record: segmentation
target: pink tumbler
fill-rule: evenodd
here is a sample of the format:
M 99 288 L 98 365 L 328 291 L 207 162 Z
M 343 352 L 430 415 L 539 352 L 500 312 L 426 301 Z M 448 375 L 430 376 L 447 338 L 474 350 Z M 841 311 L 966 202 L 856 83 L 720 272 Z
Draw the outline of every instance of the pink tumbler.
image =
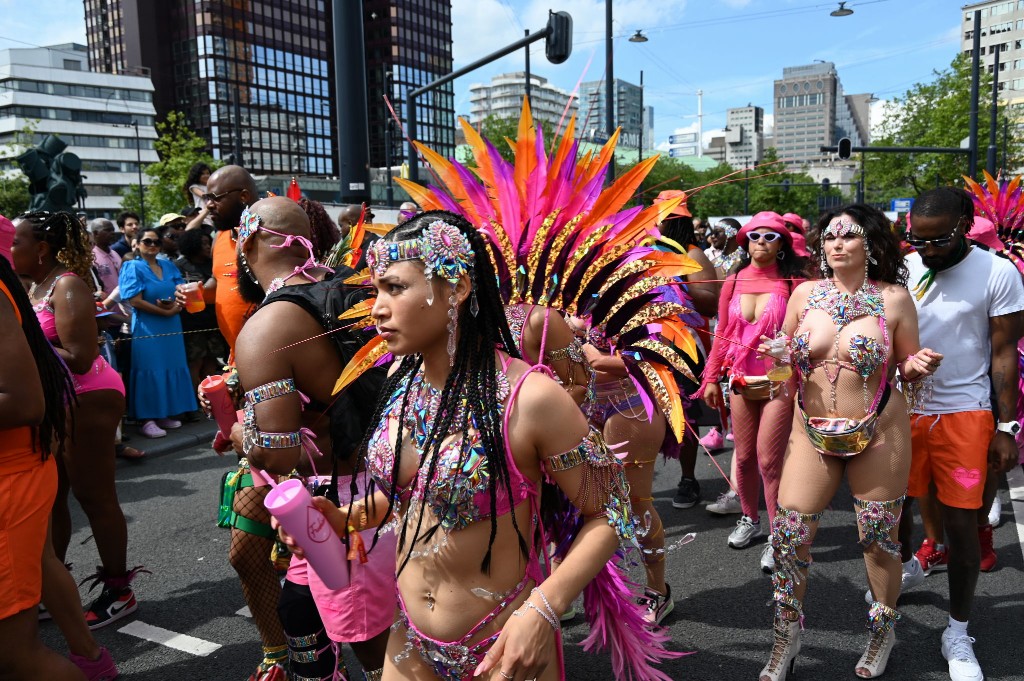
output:
M 306 560 L 327 587 L 335 590 L 347 587 L 349 583 L 348 562 L 344 545 L 320 510 L 313 505 L 311 496 L 301 480 L 290 479 L 273 486 L 264 502 L 266 508 L 304 551 Z M 270 477 L 264 476 L 273 484 Z
M 237 421 L 236 413 L 231 400 L 227 384 L 222 376 L 217 375 L 206 378 L 199 384 L 210 403 L 212 414 L 218 425 L 222 435 L 226 438 L 230 438 L 232 427 Z

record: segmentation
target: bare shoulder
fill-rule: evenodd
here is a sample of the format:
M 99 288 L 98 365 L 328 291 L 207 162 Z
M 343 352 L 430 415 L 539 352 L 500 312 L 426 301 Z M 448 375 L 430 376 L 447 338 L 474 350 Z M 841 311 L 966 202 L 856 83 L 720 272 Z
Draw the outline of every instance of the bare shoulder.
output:
M 818 280 L 808 280 L 801 283 L 796 287 L 793 290 L 790 296 L 791 300 L 806 300 L 809 296 L 811 292 L 818 283 Z
M 904 310 L 908 306 L 913 306 L 913 301 L 907 288 L 898 284 L 888 283 L 884 283 L 880 286 L 885 302 L 899 310 Z
M 250 352 L 259 352 L 261 356 L 292 343 L 310 339 L 323 331 L 318 322 L 297 305 L 285 302 L 280 302 L 260 308 L 246 321 L 240 332 L 236 344 L 236 354 L 240 359 Z

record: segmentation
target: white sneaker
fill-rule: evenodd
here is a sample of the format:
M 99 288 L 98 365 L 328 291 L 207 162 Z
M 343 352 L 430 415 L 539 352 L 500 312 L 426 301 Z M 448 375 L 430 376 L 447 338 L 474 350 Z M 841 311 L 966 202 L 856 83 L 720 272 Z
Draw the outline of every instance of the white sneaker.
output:
M 762 551 L 760 559 L 760 566 L 763 573 L 772 574 L 775 568 L 774 550 L 769 540 L 765 545 Z
M 1001 521 L 1002 507 L 1001 501 L 997 493 L 988 512 L 988 523 L 994 528 L 998 527 Z
M 714 514 L 725 515 L 742 513 L 742 509 L 737 494 L 731 489 L 720 495 L 716 501 L 707 505 L 707 511 Z
M 902 571 L 900 595 L 918 586 L 924 582 L 926 575 L 918 559 L 914 555 L 910 562 L 909 567 L 905 565 Z M 865 601 L 869 604 L 873 603 L 875 599 L 870 588 L 865 592 Z
M 948 627 L 944 631 L 941 638 L 941 651 L 948 663 L 950 681 L 983 681 L 984 677 L 982 671 L 973 651 L 973 644 L 975 639 L 965 634 L 958 634 Z
M 759 522 L 755 524 L 753 520 L 747 516 L 743 515 L 736 523 L 736 527 L 729 536 L 728 541 L 729 546 L 736 549 L 746 548 L 755 539 L 763 536 Z

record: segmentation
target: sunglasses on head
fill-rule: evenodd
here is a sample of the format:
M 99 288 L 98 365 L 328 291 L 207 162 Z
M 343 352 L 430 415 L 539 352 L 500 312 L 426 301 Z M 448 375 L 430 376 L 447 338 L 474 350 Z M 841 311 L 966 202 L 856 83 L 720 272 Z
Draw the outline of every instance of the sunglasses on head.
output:
M 140 240 L 139 244 L 140 243 L 147 246 L 158 246 L 162 243 L 156 239 L 145 238 Z
M 778 233 L 774 232 L 761 233 L 759 232 L 751 232 L 746 236 L 749 240 L 756 243 L 763 240 L 766 244 L 774 242 L 782 237 Z

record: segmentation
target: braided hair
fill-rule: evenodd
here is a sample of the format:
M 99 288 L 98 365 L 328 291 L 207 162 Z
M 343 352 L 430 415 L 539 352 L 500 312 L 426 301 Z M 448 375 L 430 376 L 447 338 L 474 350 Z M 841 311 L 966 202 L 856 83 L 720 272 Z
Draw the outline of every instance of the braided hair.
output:
M 17 220 L 26 221 L 31 225 L 34 237 L 50 246 L 56 260 L 69 271 L 77 275 L 91 287 L 95 286 L 90 272 L 94 262 L 92 243 L 86 230 L 75 215 L 67 211 L 50 212 L 46 211 L 30 211 L 18 216 Z
M 911 220 L 915 217 L 948 217 L 954 219 L 956 223 L 964 226 L 963 236 L 968 235 L 973 224 L 975 213 L 973 200 L 968 192 L 961 188 L 949 186 L 943 186 L 923 192 L 915 201 L 910 212 Z
M 340 230 L 320 202 L 303 197 L 297 202 L 308 217 L 310 224 L 311 241 L 314 251 L 313 255 L 319 262 L 341 238 Z
M 69 430 L 69 420 L 66 410 L 76 402 L 74 386 L 69 372 L 44 335 L 23 285 L 6 258 L 0 256 L 0 279 L 11 294 L 22 321 L 21 326 L 36 363 L 44 393 L 45 411 L 42 423 L 33 428 L 33 447 L 37 441 L 44 461 L 52 453 L 61 455 Z
M 489 572 L 493 546 L 497 532 L 497 503 L 499 486 L 510 499 L 513 495 L 500 414 L 501 406 L 496 397 L 498 393 L 496 348 L 518 359 L 520 355 L 507 322 L 494 268 L 487 255 L 488 251 L 482 236 L 464 217 L 445 211 L 429 211 L 420 214 L 392 230 L 384 239 L 393 242 L 416 238 L 434 221 L 440 220 L 457 228 L 466 237 L 474 252 L 471 275 L 479 309 L 476 315 L 461 312 L 458 316 L 459 332 L 454 364 L 441 393 L 437 416 L 431 424 L 420 459 L 420 467 L 428 465 L 426 480 L 432 480 L 436 471 L 442 443 L 451 432 L 463 433 L 459 469 L 469 457 L 467 433 L 471 427 L 478 432 L 484 450 L 489 489 L 490 534 L 486 553 L 481 561 L 481 572 Z M 394 448 L 394 461 L 390 479 L 397 479 L 405 435 L 403 426 L 410 400 L 408 386 L 423 364 L 421 355 L 409 355 L 404 358 L 398 368 L 386 382 L 371 422 L 379 424 L 396 389 L 404 388 Z M 418 513 L 408 512 L 399 536 L 399 551 L 410 541 L 413 547 L 417 541 L 428 540 L 441 528 L 439 520 L 427 529 L 423 527 L 425 499 L 421 494 Z M 513 512 L 511 516 L 521 552 L 525 558 L 530 554 Z M 398 569 L 399 575 L 407 564 L 413 552 L 410 548 Z M 410 539 L 408 517 L 418 518 Z M 359 450 L 365 452 L 370 438 L 368 432 Z M 387 516 L 394 509 L 394 495 L 390 496 Z M 442 517 L 456 502 L 450 497 Z M 461 416 L 463 422 L 455 423 L 456 416 Z M 417 485 L 418 476 L 409 485 Z

